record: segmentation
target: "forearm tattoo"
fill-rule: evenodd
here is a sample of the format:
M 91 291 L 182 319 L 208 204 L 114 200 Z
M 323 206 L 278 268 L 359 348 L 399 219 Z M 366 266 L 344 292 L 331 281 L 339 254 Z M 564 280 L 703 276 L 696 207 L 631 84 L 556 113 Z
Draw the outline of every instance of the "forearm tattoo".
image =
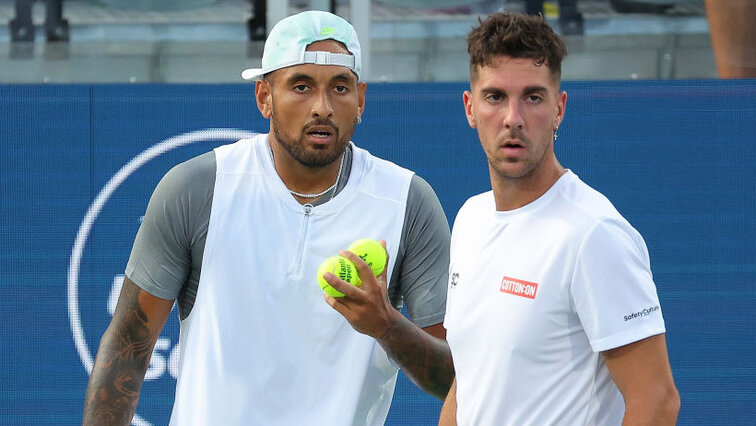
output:
M 146 316 L 139 304 L 139 288 L 134 285 L 125 286 L 119 300 L 119 306 L 113 322 L 103 336 L 89 383 L 85 400 L 84 425 L 129 425 L 137 406 L 140 390 L 158 332 L 153 333 L 148 326 Z
M 383 348 L 400 367 L 411 380 L 423 390 L 443 400 L 447 394 L 454 378 L 454 372 L 450 349 L 446 341 L 430 335 L 407 320 L 398 322 L 388 329 L 379 342 Z

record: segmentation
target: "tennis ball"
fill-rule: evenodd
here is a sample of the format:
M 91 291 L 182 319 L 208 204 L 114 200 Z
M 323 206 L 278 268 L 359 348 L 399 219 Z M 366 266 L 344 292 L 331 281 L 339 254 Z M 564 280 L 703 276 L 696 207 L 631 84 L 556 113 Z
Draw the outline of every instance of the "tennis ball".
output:
M 367 263 L 371 268 L 375 276 L 380 275 L 385 269 L 387 261 L 387 256 L 384 248 L 379 242 L 368 238 L 355 240 L 348 248 L 348 250 L 353 252 Z
M 332 256 L 322 262 L 317 271 L 317 281 L 322 290 L 327 294 L 333 297 L 339 298 L 345 295 L 335 289 L 325 280 L 323 276 L 326 272 L 330 272 L 345 281 L 357 287 L 361 287 L 362 283 L 359 277 L 357 269 L 353 262 L 346 258 L 341 256 Z

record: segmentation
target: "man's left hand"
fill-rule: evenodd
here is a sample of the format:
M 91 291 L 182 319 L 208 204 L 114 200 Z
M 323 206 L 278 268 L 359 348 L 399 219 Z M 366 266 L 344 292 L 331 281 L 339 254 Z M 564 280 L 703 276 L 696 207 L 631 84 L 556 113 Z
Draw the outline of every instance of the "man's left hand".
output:
M 362 283 L 361 287 L 356 287 L 330 273 L 324 274 L 324 279 L 336 290 L 344 294 L 344 297 L 336 298 L 324 294 L 324 298 L 329 305 L 346 318 L 346 319 L 356 331 L 379 339 L 383 337 L 386 332 L 401 314 L 390 303 L 388 297 L 386 271 L 388 267 L 388 257 L 386 262 L 387 268 L 378 277 L 374 276 L 372 271 L 368 264 L 353 252 L 344 250 L 338 254 L 352 261 L 357 268 Z M 385 250 L 386 241 L 380 240 L 381 244 Z

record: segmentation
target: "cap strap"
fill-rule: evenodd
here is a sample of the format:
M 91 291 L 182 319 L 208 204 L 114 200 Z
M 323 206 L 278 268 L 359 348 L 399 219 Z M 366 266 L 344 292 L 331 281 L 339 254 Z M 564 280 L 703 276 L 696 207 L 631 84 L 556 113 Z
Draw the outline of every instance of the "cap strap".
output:
M 344 66 L 353 70 L 355 67 L 355 60 L 354 55 L 342 54 L 320 51 L 305 51 L 303 64 L 304 63 L 323 65 L 331 65 Z

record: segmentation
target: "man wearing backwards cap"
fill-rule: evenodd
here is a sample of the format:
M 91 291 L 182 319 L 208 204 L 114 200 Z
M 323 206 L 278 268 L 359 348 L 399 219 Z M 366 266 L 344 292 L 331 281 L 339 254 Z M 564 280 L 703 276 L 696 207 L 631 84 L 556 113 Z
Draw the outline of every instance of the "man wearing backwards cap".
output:
M 86 395 L 84 424 L 130 424 L 152 350 L 175 300 L 181 321 L 180 366 L 171 424 L 256 425 L 381 425 L 386 419 L 399 367 L 424 390 L 443 398 L 454 376 L 442 325 L 448 269 L 449 228 L 438 199 L 428 184 L 410 171 L 373 156 L 349 141 L 364 109 L 366 84 L 360 81 L 360 45 L 353 27 L 347 21 L 326 12 L 309 11 L 284 19 L 273 28 L 265 45 L 261 69 L 245 70 L 242 77 L 256 80 L 255 95 L 259 111 L 270 120 L 270 132 L 216 149 L 179 165 L 167 173 L 154 191 L 132 249 L 120 298 L 112 322 L 102 339 Z M 363 284 L 358 289 L 327 273 L 325 279 L 346 297 L 336 299 L 323 295 L 315 280 L 318 263 L 363 237 L 385 240 L 389 259 L 386 273 L 376 279 L 365 262 L 350 252 L 342 252 L 357 264 Z M 411 321 L 397 310 L 405 301 Z

